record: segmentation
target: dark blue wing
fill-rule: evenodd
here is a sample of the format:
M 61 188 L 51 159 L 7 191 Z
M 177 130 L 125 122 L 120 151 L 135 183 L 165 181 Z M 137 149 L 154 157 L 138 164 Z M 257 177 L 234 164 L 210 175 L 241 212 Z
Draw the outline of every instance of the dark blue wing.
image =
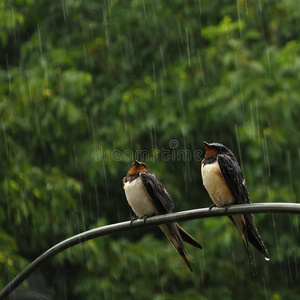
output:
M 170 213 L 174 207 L 174 204 L 170 196 L 163 186 L 162 184 L 156 177 L 153 173 L 146 172 L 142 172 L 141 171 L 140 176 L 145 187 L 150 197 L 154 203 L 160 214 Z
M 250 203 L 249 197 L 245 180 L 242 172 L 239 165 L 234 156 L 224 155 L 218 155 L 218 162 L 223 176 L 230 190 L 233 195 L 235 200 L 235 204 Z
M 250 203 L 249 197 L 244 177 L 239 165 L 234 156 L 223 155 L 219 155 L 218 160 L 222 174 L 230 190 L 233 195 L 235 200 L 235 204 L 241 204 Z M 254 222 L 252 214 L 244 214 L 245 226 L 244 230 L 244 234 L 251 244 L 255 247 L 264 255 L 266 259 L 270 259 L 268 252 L 258 231 Z M 234 219 L 229 215 L 230 220 L 236 225 Z M 248 247 L 246 243 L 245 246 L 249 257 Z

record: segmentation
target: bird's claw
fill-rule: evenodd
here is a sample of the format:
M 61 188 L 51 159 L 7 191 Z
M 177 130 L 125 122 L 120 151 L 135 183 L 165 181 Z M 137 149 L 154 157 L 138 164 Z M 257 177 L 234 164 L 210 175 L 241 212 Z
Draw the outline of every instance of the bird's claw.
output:
M 216 204 L 215 205 L 214 203 L 210 205 L 209 210 L 209 212 L 212 208 L 217 207 Z
M 143 219 L 144 223 L 145 223 L 145 222 L 148 217 L 148 215 L 145 215 L 140 218 Z
M 133 222 L 139 219 L 142 219 L 144 222 L 145 224 L 145 222 L 148 217 L 148 215 L 143 215 L 145 216 L 139 217 L 136 216 L 131 219 L 130 224 L 132 225 Z
M 228 208 L 232 205 L 230 204 L 226 204 L 222 207 L 225 208 L 225 212 L 227 212 Z
M 130 222 L 130 224 L 131 226 L 133 222 L 139 218 L 136 216 L 132 217 L 132 218 Z
M 145 223 L 147 218 L 152 216 L 156 214 L 150 215 L 144 214 L 146 215 L 141 216 L 143 217 L 138 217 L 136 216 L 131 219 L 130 224 L 132 224 L 135 220 L 140 219 L 142 219 L 144 222 Z

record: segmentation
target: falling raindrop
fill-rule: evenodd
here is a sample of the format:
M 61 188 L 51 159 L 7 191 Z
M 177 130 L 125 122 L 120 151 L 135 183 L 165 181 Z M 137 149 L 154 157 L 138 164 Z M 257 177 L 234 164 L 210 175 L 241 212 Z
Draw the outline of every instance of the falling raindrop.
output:
M 191 61 L 190 52 L 189 37 L 188 30 L 186 26 L 185 30 L 186 28 L 186 41 L 187 47 L 188 63 L 190 67 L 191 65 Z
M 254 119 L 253 108 L 252 103 L 250 103 L 251 118 L 252 128 L 252 132 L 254 141 L 256 141 L 256 127 Z
M 159 48 L 160 49 L 160 53 L 162 64 L 163 69 L 162 74 L 163 72 L 163 77 L 166 77 L 166 74 L 165 61 L 162 46 L 161 48 L 161 44 Z
M 102 160 L 102 164 L 103 168 L 104 177 L 106 192 L 106 193 L 107 198 L 109 196 L 108 191 L 108 187 L 107 178 L 105 166 L 104 160 Z
M 201 0 L 199 0 L 198 3 L 200 16 L 202 16 L 202 7 Z
M 155 64 L 153 60 L 153 82 L 154 96 L 155 98 L 157 96 L 156 91 L 156 77 Z
M 143 2 L 143 10 L 145 19 L 147 19 L 147 14 L 145 0 L 141 1 Z
M 267 141 L 265 131 L 263 133 L 263 148 L 264 158 L 265 166 L 268 172 L 268 175 L 271 176 L 270 165 L 268 149 Z
M 197 51 L 197 56 L 200 69 L 201 75 L 202 84 L 204 85 L 205 81 L 204 83 L 204 75 L 202 63 L 200 53 L 198 49 Z
M 97 218 L 101 217 L 100 216 L 99 211 L 99 199 L 97 185 L 94 186 L 95 194 L 96 209 L 97 214 Z
M 276 243 L 276 247 L 279 254 L 279 246 L 277 232 L 276 225 L 275 221 L 274 214 L 272 214 L 272 218 L 274 230 Z
M 272 73 L 271 65 L 270 58 L 269 47 L 267 43 L 267 53 L 268 63 L 269 69 L 269 73 Z
M 241 19 L 240 12 L 239 1 L 235 2 L 237 3 L 237 10 L 238 18 L 239 26 L 240 36 L 242 39 L 242 32 Z
M 41 36 L 40 27 L 39 23 L 37 23 L 38 31 L 39 45 L 41 60 L 42 63 L 43 61 L 43 56 L 42 43 Z
M 238 133 L 237 125 L 235 123 L 235 130 L 238 147 L 238 149 L 240 160 L 240 165 L 243 170 L 243 162 L 241 152 L 240 143 Z

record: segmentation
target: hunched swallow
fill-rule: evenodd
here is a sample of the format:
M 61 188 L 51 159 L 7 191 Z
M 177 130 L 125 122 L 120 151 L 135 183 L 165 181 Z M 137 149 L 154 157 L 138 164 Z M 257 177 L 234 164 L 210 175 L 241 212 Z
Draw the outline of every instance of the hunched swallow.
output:
M 174 204 L 169 194 L 162 184 L 145 163 L 136 161 L 131 166 L 126 177 L 123 178 L 123 185 L 126 197 L 129 204 L 137 217 L 145 219 L 151 216 L 171 213 L 174 206 Z M 183 243 L 184 241 L 198 248 L 202 249 L 202 246 L 177 223 L 172 223 L 166 224 L 159 225 L 160 228 L 164 233 L 192 272 L 193 272 L 188 256 Z
M 221 144 L 217 143 L 211 143 L 203 142 L 206 147 L 205 157 L 202 161 L 201 168 L 201 172 L 204 186 L 208 192 L 215 206 L 220 207 L 227 207 L 236 204 L 243 204 L 250 203 L 249 196 L 244 176 L 238 163 L 233 153 L 228 148 Z M 228 216 L 229 218 L 239 231 L 246 249 L 251 268 L 253 275 L 253 267 L 250 254 L 248 241 L 260 252 L 264 255 L 266 260 L 270 260 L 269 254 L 255 225 L 252 214 L 243 214 L 239 215 Z

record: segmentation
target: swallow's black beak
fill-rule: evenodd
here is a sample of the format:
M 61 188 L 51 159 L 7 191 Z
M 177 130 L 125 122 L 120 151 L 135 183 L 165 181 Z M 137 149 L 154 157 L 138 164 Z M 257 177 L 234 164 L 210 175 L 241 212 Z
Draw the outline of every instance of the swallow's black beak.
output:
M 136 159 L 135 161 L 135 165 L 136 164 L 140 165 L 140 161 L 139 163 Z
M 210 147 L 210 144 L 205 141 L 203 141 L 203 143 L 206 147 Z

